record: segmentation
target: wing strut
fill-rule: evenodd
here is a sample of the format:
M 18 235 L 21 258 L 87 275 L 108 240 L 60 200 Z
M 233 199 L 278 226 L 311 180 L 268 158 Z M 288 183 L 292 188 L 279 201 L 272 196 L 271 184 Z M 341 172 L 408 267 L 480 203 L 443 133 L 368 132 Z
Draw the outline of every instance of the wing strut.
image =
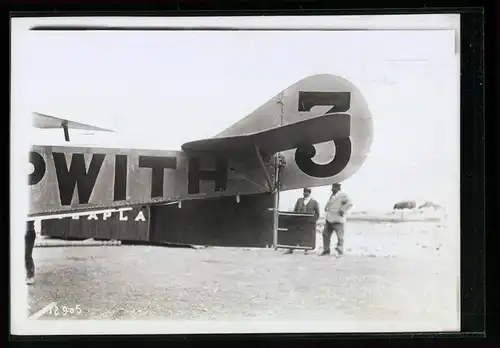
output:
M 65 141 L 69 142 L 70 141 L 68 125 L 68 123 L 66 120 L 62 122 L 61 125 L 64 131 L 64 133 Z
M 265 175 L 269 188 L 270 191 L 272 191 L 274 186 L 272 183 L 271 179 L 268 172 L 267 172 L 262 156 L 260 152 L 259 146 L 255 144 L 255 147 L 256 153 L 260 163 Z

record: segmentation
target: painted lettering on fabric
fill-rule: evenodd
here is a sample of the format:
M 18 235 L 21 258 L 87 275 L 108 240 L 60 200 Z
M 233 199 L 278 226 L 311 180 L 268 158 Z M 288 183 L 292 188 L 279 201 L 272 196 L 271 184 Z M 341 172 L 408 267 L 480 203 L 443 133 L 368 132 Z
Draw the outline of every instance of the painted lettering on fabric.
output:
M 295 155 L 295 161 L 300 169 L 306 174 L 313 177 L 322 178 L 332 177 L 340 173 L 348 164 L 352 154 L 352 145 L 350 136 L 339 138 L 331 139 L 335 144 L 335 156 L 328 164 L 318 164 L 313 161 L 316 151 L 313 144 L 299 146 L 296 150 Z M 350 92 L 322 92 L 300 91 L 298 101 L 298 112 L 308 112 L 315 106 L 332 106 L 325 114 L 347 112 L 350 108 L 351 96 Z
M 337 112 L 347 112 L 350 108 L 351 97 L 350 92 L 322 92 L 304 91 L 300 91 L 298 99 L 298 112 L 306 112 L 311 111 L 312 108 L 316 106 L 332 106 L 325 114 Z
M 87 169 L 84 153 L 70 153 L 69 165 L 66 160 L 66 154 L 62 152 L 53 152 L 52 154 L 61 206 L 70 206 L 76 190 L 78 191 L 78 200 L 77 204 L 88 204 L 90 200 L 100 172 L 107 154 L 93 153 Z M 176 169 L 177 165 L 177 157 L 155 156 L 139 156 L 139 168 L 151 169 L 151 189 L 150 187 L 151 198 L 159 197 L 163 196 L 164 180 L 163 174 L 165 169 Z M 114 174 L 113 201 L 127 200 L 129 161 L 128 155 L 122 155 L 118 154 L 114 156 Z M 46 159 L 39 153 L 35 151 L 30 151 L 29 162 L 33 164 L 34 170 L 28 177 L 29 185 L 32 186 L 39 184 L 47 172 L 47 166 Z
M 76 220 L 84 219 L 85 220 L 97 220 L 107 221 L 108 219 L 121 221 L 124 222 L 132 221 L 137 222 L 147 222 L 147 218 L 142 210 L 138 210 L 137 214 L 132 215 L 132 212 L 127 213 L 123 211 L 115 212 L 110 212 L 112 211 L 101 213 L 91 213 L 87 215 L 82 216 L 76 215 L 71 216 L 71 219 Z M 98 216 L 102 216 L 101 220 Z M 133 220 L 129 220 L 129 216 L 131 219 Z
M 29 176 L 29 185 L 35 185 L 39 183 L 41 181 L 45 174 L 46 170 L 46 164 L 44 158 L 39 153 L 32 151 L 30 151 L 29 156 L 29 161 L 33 166 L 34 170 L 33 171 Z
M 105 158 L 106 154 L 92 154 L 91 161 L 88 170 L 86 168 L 84 154 L 80 153 L 72 154 L 69 169 L 66 164 L 65 153 L 52 152 L 57 178 L 61 203 L 63 205 L 70 205 L 76 187 L 78 191 L 79 204 L 87 204 L 93 191 L 97 178 Z
M 177 157 L 145 156 L 139 156 L 139 167 L 144 168 L 152 168 L 151 193 L 151 198 L 159 197 L 163 197 L 164 179 L 164 169 L 176 169 L 177 163 Z
M 336 150 L 334 158 L 327 164 L 317 164 L 312 160 L 316 154 L 316 150 L 314 145 L 298 147 L 295 153 L 295 160 L 299 168 L 307 175 L 318 178 L 325 178 L 334 176 L 340 173 L 347 165 L 351 157 L 352 149 L 350 138 L 342 138 L 334 140 Z
M 115 201 L 126 200 L 127 192 L 127 188 L 128 168 L 127 170 L 128 163 L 128 159 L 127 155 L 115 155 L 114 191 L 113 200 Z
M 200 167 L 200 159 L 197 157 L 190 157 L 189 161 L 188 184 L 188 194 L 196 194 L 200 192 L 200 181 L 205 180 L 214 181 L 214 189 L 216 192 L 225 191 L 227 188 L 228 166 L 228 160 L 224 158 L 216 158 L 216 170 L 202 170 Z

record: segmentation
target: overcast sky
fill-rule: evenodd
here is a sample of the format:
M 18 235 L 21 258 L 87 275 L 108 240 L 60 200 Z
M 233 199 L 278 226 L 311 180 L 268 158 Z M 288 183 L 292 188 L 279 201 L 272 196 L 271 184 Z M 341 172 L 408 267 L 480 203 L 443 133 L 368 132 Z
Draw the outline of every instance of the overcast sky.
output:
M 22 86 L 23 100 L 27 109 L 117 130 L 114 134 L 81 135 L 74 140 L 81 142 L 131 148 L 135 147 L 178 150 L 184 142 L 215 135 L 252 111 L 286 87 L 311 74 L 324 73 L 337 74 L 350 80 L 357 85 L 367 100 L 373 115 L 374 139 L 371 151 L 365 163 L 358 172 L 344 183 L 344 189 L 352 198 L 358 210 L 389 210 L 395 202 L 403 199 L 430 200 L 448 206 L 459 201 L 459 57 L 455 53 L 455 32 L 451 31 L 280 32 L 23 32 L 13 42 L 16 78 Z M 33 143 L 61 143 L 62 132 L 38 131 L 33 132 Z M 281 197 L 281 209 L 289 209 L 302 192 L 284 192 Z M 313 193 L 323 207 L 328 197 L 329 188 L 314 188 Z

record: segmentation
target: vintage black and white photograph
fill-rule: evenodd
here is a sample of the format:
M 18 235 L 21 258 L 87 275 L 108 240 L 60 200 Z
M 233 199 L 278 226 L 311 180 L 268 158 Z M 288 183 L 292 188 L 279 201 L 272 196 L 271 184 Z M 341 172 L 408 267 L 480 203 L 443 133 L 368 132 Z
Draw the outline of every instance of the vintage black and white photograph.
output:
M 12 138 L 11 167 L 11 283 L 12 333 L 21 335 L 86 334 L 293 332 L 388 332 L 459 331 L 460 323 L 460 15 L 451 14 L 418 15 L 283 17 L 129 17 L 12 18 L 11 23 Z

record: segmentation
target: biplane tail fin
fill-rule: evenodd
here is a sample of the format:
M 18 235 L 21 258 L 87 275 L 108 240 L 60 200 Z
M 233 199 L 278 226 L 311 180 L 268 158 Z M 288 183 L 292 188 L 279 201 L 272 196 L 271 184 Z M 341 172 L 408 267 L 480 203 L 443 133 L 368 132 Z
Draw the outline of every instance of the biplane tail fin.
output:
M 219 134 L 214 138 L 185 144 L 184 150 L 203 149 L 216 151 L 240 152 L 251 151 L 254 144 L 267 154 L 281 152 L 287 164 L 282 173 L 282 191 L 306 187 L 322 186 L 342 181 L 353 175 L 363 164 L 370 150 L 373 137 L 372 117 L 365 99 L 358 88 L 351 82 L 339 76 L 328 74 L 317 74 L 305 78 L 286 88 L 254 111 Z
M 360 94 L 357 88 L 349 81 L 339 76 L 328 74 L 317 74 L 302 79 L 286 88 L 249 114 L 220 133 L 215 137 L 222 137 L 244 135 L 260 132 L 293 123 L 333 113 L 343 113 L 358 110 L 367 106 L 363 98 L 359 98 Z M 362 102 L 365 105 L 357 105 Z M 356 99 L 356 103 L 351 102 Z

